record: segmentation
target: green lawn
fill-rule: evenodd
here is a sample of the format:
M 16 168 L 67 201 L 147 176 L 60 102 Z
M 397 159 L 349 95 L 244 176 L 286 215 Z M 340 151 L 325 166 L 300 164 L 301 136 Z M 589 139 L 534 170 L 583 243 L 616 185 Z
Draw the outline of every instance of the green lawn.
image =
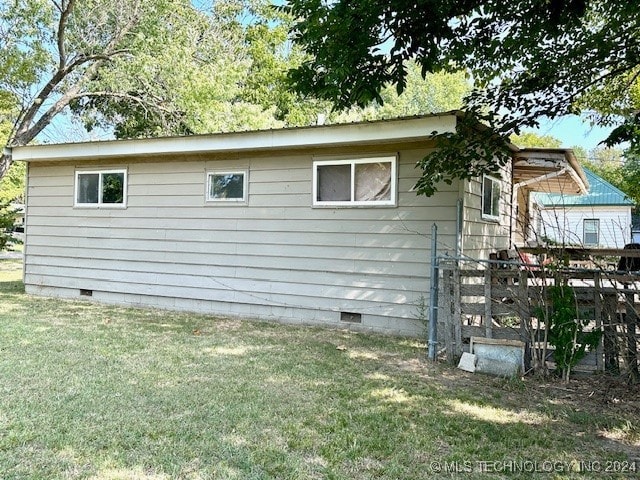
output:
M 640 456 L 639 395 L 599 377 L 564 386 L 560 383 L 496 379 L 423 362 L 425 346 L 418 341 L 340 331 L 137 309 L 129 309 L 25 296 L 20 280 L 21 264 L 0 260 L 0 478 L 59 479 L 234 479 L 392 479 L 453 478 L 446 470 L 470 471 L 466 478 L 532 477 L 546 478 L 598 476 L 568 472 L 567 464 L 624 470 L 627 461 Z M 526 473 L 506 475 L 510 469 Z

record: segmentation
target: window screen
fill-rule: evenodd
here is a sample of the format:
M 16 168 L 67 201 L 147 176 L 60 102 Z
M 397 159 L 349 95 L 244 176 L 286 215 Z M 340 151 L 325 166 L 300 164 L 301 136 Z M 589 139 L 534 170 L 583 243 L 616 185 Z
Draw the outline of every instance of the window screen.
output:
M 395 177 L 396 161 L 395 157 L 380 158 L 320 161 L 314 163 L 315 192 L 314 205 L 395 205 Z
M 208 201 L 223 201 L 240 202 L 246 199 L 245 184 L 246 176 L 246 172 L 222 172 L 218 173 L 210 173 L 208 176 L 209 180 Z
M 351 165 L 346 164 L 344 165 L 323 165 L 317 167 L 317 201 L 351 201 Z

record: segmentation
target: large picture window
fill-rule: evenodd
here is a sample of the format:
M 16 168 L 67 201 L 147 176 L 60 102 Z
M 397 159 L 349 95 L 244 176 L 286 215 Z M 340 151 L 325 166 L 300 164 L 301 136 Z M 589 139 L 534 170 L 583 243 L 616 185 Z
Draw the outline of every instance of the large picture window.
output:
M 599 219 L 584 219 L 583 224 L 583 241 L 584 245 L 594 246 L 599 244 Z
M 75 206 L 81 206 L 124 207 L 126 204 L 126 187 L 127 179 L 126 170 L 104 170 L 100 171 L 76 171 L 75 199 Z
M 234 171 L 232 172 L 210 172 L 207 176 L 207 201 L 218 202 L 246 202 L 247 190 L 247 171 Z
M 320 206 L 357 206 L 396 205 L 396 157 L 374 157 L 354 159 L 318 161 L 313 163 L 313 204 Z
M 500 217 L 501 182 L 497 179 L 489 176 L 484 176 L 482 186 L 482 217 L 491 220 L 498 221 Z

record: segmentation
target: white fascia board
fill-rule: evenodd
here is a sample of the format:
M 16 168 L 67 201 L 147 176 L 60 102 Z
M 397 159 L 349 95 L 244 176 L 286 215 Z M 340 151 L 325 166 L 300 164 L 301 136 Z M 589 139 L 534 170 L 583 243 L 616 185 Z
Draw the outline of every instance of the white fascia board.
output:
M 150 156 L 228 152 L 293 149 L 363 144 L 370 144 L 427 139 L 434 133 L 456 132 L 456 115 L 446 114 L 416 118 L 363 123 L 299 128 L 267 130 L 182 137 L 172 137 L 132 140 L 120 140 L 79 143 L 40 145 L 13 147 L 12 152 L 14 161 L 56 161 L 98 158 L 104 159 L 134 156 Z

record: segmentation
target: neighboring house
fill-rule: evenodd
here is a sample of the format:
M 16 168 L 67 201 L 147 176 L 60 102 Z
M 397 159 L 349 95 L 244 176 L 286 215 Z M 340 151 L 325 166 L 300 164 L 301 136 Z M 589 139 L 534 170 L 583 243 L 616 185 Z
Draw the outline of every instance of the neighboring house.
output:
M 631 213 L 634 203 L 627 195 L 585 167 L 584 171 L 589 184 L 589 192 L 584 195 L 546 194 L 535 194 L 536 207 L 535 233 L 539 240 L 548 240 L 562 244 L 604 248 L 621 248 L 632 241 L 632 226 Z
M 429 294 L 431 226 L 438 224 L 438 253 L 488 259 L 490 253 L 509 247 L 516 227 L 512 219 L 512 165 L 507 165 L 500 176 L 443 183 L 431 198 L 416 195 L 412 188 L 422 172 L 415 165 L 435 147 L 433 132 L 454 132 L 463 112 L 452 112 L 421 117 L 365 123 L 182 137 L 17 147 L 11 152 L 15 161 L 27 161 L 28 173 L 24 280 L 27 293 L 65 297 L 89 296 L 103 302 L 341 326 L 419 336 L 425 327 L 419 318 L 419 306 Z M 550 169 L 566 168 L 561 161 Z
M 640 244 L 640 214 L 636 214 L 632 215 L 632 243 L 636 243 Z

